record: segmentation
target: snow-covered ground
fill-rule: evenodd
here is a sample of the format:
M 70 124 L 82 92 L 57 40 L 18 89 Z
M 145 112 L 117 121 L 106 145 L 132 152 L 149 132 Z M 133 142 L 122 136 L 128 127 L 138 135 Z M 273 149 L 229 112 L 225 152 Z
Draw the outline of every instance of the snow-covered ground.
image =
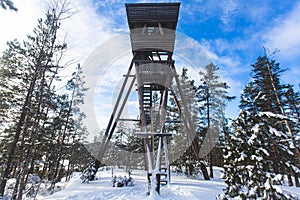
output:
M 131 175 L 134 180 L 135 185 L 132 187 L 112 187 L 111 177 L 112 177 L 111 171 L 104 170 L 97 173 L 98 180 L 83 184 L 79 174 L 75 174 L 70 181 L 64 185 L 64 189 L 49 196 L 38 195 L 37 199 L 40 200 L 44 199 L 47 200 L 89 200 L 130 200 L 156 199 L 177 200 L 199 200 L 197 199 L 211 200 L 216 199 L 216 195 L 220 194 L 225 186 L 224 180 L 218 178 L 208 181 L 196 179 L 191 179 L 184 176 L 171 176 L 171 184 L 168 186 L 162 186 L 161 189 L 160 196 L 146 196 L 147 188 L 147 183 L 146 172 L 142 170 L 133 170 L 132 175 Z M 299 200 L 300 198 L 300 189 L 293 187 L 283 187 L 284 190 L 287 190 L 295 195 L 299 194 Z M 122 170 L 119 169 L 114 171 L 114 175 L 119 176 L 129 176 Z M 216 177 L 220 177 L 220 173 L 219 168 L 215 168 L 215 172 Z

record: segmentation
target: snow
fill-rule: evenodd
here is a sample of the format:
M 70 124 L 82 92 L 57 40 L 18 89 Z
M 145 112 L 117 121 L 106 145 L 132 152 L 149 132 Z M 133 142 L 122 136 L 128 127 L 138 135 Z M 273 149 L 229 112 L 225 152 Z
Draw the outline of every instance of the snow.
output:
M 250 101 L 246 98 L 245 97 L 243 94 L 241 97 L 244 102 L 250 103 Z
M 259 131 L 259 124 L 255 124 L 255 126 L 251 129 L 254 133 L 258 133 Z
M 281 188 L 279 186 L 275 185 L 276 186 L 273 186 L 276 191 L 280 194 L 283 194 L 283 192 Z
M 249 194 L 250 196 L 254 196 L 256 194 L 257 190 L 257 186 L 255 187 L 251 189 L 250 188 Z
M 253 133 L 247 143 L 250 145 L 254 144 L 254 142 L 257 137 L 258 132 L 260 131 L 259 124 L 254 124 L 256 125 L 252 127 L 251 130 L 252 132 L 253 130 Z
M 256 101 L 258 98 L 259 100 L 262 93 L 260 90 L 254 99 L 253 102 L 257 102 Z
M 266 183 L 264 184 L 265 188 L 267 191 L 271 189 L 270 179 L 267 179 Z
M 258 116 L 260 116 L 260 117 L 264 115 L 265 115 L 269 118 L 271 118 L 271 117 L 283 120 L 288 120 L 294 122 L 294 123 L 298 123 L 298 120 L 296 118 L 288 117 L 284 115 L 280 114 L 275 114 L 271 112 L 266 111 L 264 112 L 260 112 Z
M 111 178 L 111 171 L 99 171 L 97 174 L 98 180 L 83 184 L 79 174 L 75 174 L 68 183 L 64 186 L 64 189 L 51 195 L 38 195 L 37 200 L 77 200 L 81 199 L 100 200 L 112 199 L 111 200 L 123 199 L 138 200 L 142 199 L 149 200 L 163 199 L 168 200 L 179 200 L 216 199 L 216 195 L 221 194 L 225 185 L 224 181 L 218 178 L 208 181 L 188 178 L 183 176 L 177 176 L 175 175 L 171 176 L 171 184 L 161 186 L 160 195 L 156 194 L 150 194 L 148 197 L 146 194 L 148 190 L 147 176 L 147 172 L 142 170 L 133 170 L 131 175 L 134 180 L 135 184 L 133 187 L 124 187 L 120 188 L 116 187 L 112 187 Z M 121 170 L 116 170 L 115 176 L 126 176 L 125 172 Z M 214 177 L 221 177 L 221 168 L 214 168 L 216 172 Z
M 245 159 L 247 156 L 244 152 L 244 151 L 240 154 L 240 158 L 238 160 L 239 162 L 245 160 Z
M 261 112 L 260 111 L 259 116 L 267 115 L 266 116 L 270 118 L 271 117 L 282 119 L 289 119 L 289 118 L 283 115 L 279 114 L 275 114 L 271 112 L 265 111 L 266 112 Z
M 230 150 L 227 155 L 224 155 L 224 159 L 227 159 L 232 156 L 232 152 Z
M 263 152 L 266 156 L 269 156 L 269 154 L 267 150 L 261 147 L 258 149 Z
M 199 199 L 212 200 L 216 199 L 216 196 L 222 193 L 225 186 L 224 180 L 220 179 L 223 175 L 223 169 L 218 167 L 214 167 L 214 174 L 216 178 L 206 182 L 204 179 L 188 178 L 184 176 L 173 174 L 171 177 L 171 184 L 161 186 L 160 191 L 160 195 L 153 193 L 148 196 L 147 193 L 148 189 L 147 176 L 147 172 L 142 170 L 133 170 L 131 175 L 134 180 L 134 187 L 112 187 L 111 179 L 112 175 L 111 171 L 109 170 L 98 171 L 96 176 L 98 180 L 83 184 L 80 178 L 81 174 L 79 173 L 74 174 L 70 181 L 62 185 L 63 189 L 51 195 L 46 193 L 37 195 L 37 200 L 80 200 L 84 199 L 95 200 L 124 200 L 122 199 L 138 200 L 142 199 L 147 200 L 155 200 L 159 199 L 170 200 L 197 200 Z M 300 188 L 284 186 L 276 186 L 275 189 L 279 192 L 287 191 L 300 199 Z M 127 175 L 123 169 L 114 169 L 114 175 L 123 177 Z M 251 192 L 255 192 L 254 188 Z
M 274 136 L 283 137 L 286 135 L 284 134 L 280 131 L 279 131 L 276 129 L 270 126 L 269 125 L 269 129 L 270 133 L 276 135 Z
M 254 144 L 254 140 L 257 138 L 257 134 L 252 134 L 252 135 L 248 141 L 249 146 L 250 145 L 253 145 Z
M 292 166 L 292 167 L 294 171 L 294 172 L 299 174 L 300 172 L 299 168 L 293 165 Z
M 250 159 L 253 160 L 262 161 L 263 159 L 263 157 L 254 155 L 251 155 Z
M 295 154 L 290 150 L 289 150 L 287 146 L 280 144 L 278 146 L 287 153 L 293 156 Z

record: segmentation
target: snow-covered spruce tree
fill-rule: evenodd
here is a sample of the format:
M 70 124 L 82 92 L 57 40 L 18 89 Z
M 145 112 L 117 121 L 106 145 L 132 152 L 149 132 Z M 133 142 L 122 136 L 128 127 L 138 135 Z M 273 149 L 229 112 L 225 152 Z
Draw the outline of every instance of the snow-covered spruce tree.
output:
M 282 121 L 285 117 L 281 115 L 276 115 L 270 112 L 261 112 L 252 114 L 246 111 L 241 111 L 238 117 L 232 124 L 232 133 L 226 137 L 227 147 L 225 150 L 224 162 L 225 178 L 226 187 L 223 195 L 220 195 L 221 199 L 241 198 L 242 199 L 291 199 L 290 195 L 285 193 L 279 186 L 282 181 L 283 175 L 275 172 L 272 170 L 274 150 L 283 157 L 290 157 L 294 153 L 285 148 L 284 144 L 288 136 L 269 124 L 270 120 Z M 275 149 L 274 144 L 275 143 L 282 148 Z
M 245 88 L 241 98 L 241 106 L 242 110 L 239 116 L 233 123 L 231 134 L 226 136 L 227 147 L 225 150 L 224 165 L 226 182 L 227 186 L 223 199 L 238 197 L 245 199 L 253 198 L 272 199 L 287 199 L 292 198 L 280 189 L 279 185 L 283 183 L 282 179 L 286 174 L 291 186 L 291 173 L 293 173 L 297 182 L 297 174 L 300 170 L 297 166 L 297 159 L 294 143 L 294 135 L 290 132 L 296 129 L 297 125 L 294 119 L 287 116 L 285 110 L 289 105 L 284 96 L 289 86 L 281 85 L 279 81 L 281 70 L 278 64 L 273 60 L 269 60 L 269 56 L 258 57 L 257 61 L 253 66 L 253 80 Z
M 296 123 L 289 123 L 294 134 L 293 135 L 295 139 L 291 146 L 293 147 L 290 148 L 297 154 L 296 148 L 299 148 L 300 144 L 299 142 L 300 134 L 300 92 L 295 92 L 292 86 L 291 85 L 285 94 L 284 94 L 286 98 L 287 102 L 288 108 L 285 115 L 296 120 Z M 290 171 L 288 172 L 289 184 L 291 186 L 293 186 L 293 182 L 289 173 L 295 177 L 295 179 L 294 179 L 296 187 L 300 187 L 300 184 L 298 178 L 299 175 L 294 171 Z M 299 156 L 295 156 L 294 164 L 295 162 L 299 167 L 300 165 L 300 161 Z M 295 146 L 292 145 L 297 145 Z
M 299 98 L 295 92 L 294 94 L 294 101 L 287 97 L 287 92 L 291 90 L 293 86 L 280 83 L 280 76 L 284 71 L 276 61 L 270 58 L 267 54 L 267 50 L 264 48 L 264 55 L 258 57 L 256 63 L 252 65 L 252 75 L 253 80 L 245 87 L 241 101 L 240 108 L 251 113 L 266 112 L 271 112 L 275 114 L 278 114 L 292 118 L 296 117 L 291 113 L 291 109 L 295 110 L 293 104 L 295 99 Z M 290 120 L 284 119 L 279 124 L 277 120 L 270 120 L 269 122 L 271 126 L 276 126 L 277 129 L 286 134 L 289 135 L 289 140 L 284 144 L 285 148 L 291 150 L 296 155 L 290 156 L 287 162 L 282 161 L 282 156 L 276 152 L 277 146 L 276 142 L 274 144 L 273 166 L 274 173 L 283 173 L 279 170 L 285 169 L 285 173 L 289 178 L 289 185 L 293 185 L 291 178 L 291 174 L 293 174 L 295 178 L 295 182 L 298 186 L 298 172 L 290 166 L 290 164 L 294 165 L 299 162 L 299 148 L 296 144 L 295 138 L 298 132 L 299 123 L 295 123 L 295 120 Z

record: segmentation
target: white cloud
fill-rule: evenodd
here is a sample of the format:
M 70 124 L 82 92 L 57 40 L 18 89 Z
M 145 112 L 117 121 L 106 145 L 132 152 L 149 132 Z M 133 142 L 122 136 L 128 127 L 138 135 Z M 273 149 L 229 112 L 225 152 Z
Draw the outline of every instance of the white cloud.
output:
M 230 42 L 224 39 L 217 39 L 212 41 L 208 41 L 203 39 L 201 43 L 206 50 L 206 53 L 213 63 L 219 67 L 222 74 L 222 75 L 226 75 L 231 76 L 238 75 L 244 73 L 248 71 L 248 69 L 241 66 L 240 58 L 238 56 L 234 51 L 234 50 L 241 49 L 245 48 L 245 47 L 239 40 L 234 42 Z
M 269 2 L 267 1 L 259 1 L 255 2 L 245 1 L 247 2 L 243 5 L 241 5 L 240 11 L 244 14 L 247 19 L 257 24 L 261 24 L 261 22 L 263 22 L 267 19 L 268 13 L 273 12 Z
M 285 59 L 288 59 L 300 56 L 300 28 L 299 30 L 300 24 L 300 2 L 296 4 L 294 8 L 289 14 L 285 16 L 281 16 L 274 21 L 274 25 L 272 29 L 265 34 L 266 45 L 268 48 L 275 49 L 279 49 L 281 53 L 280 52 L 281 56 L 285 57 Z
M 111 25 L 111 19 L 107 17 L 97 13 L 97 6 L 93 5 L 92 1 L 80 0 L 70 1 L 71 7 L 74 15 L 70 18 L 63 22 L 62 27 L 62 32 L 67 34 L 67 43 L 69 44 L 71 50 L 70 53 L 76 60 L 83 62 L 92 52 L 99 45 L 114 35 L 111 31 L 113 28 Z
M 84 112 L 87 113 L 87 118 L 85 121 L 88 128 L 91 134 L 95 134 L 94 130 L 105 128 L 108 122 L 112 109 L 113 101 L 116 99 L 115 96 L 116 91 L 118 94 L 117 88 L 119 88 L 120 81 L 127 70 L 131 61 L 129 37 L 128 35 L 117 35 L 107 40 L 96 48 L 88 57 L 83 64 L 83 68 L 86 76 L 86 82 L 88 87 L 90 88 L 86 96 L 86 104 L 84 108 Z M 124 59 L 127 57 L 129 59 Z
M 101 43 L 113 36 L 112 29 L 112 22 L 109 16 L 103 16 L 97 13 L 97 8 L 91 1 L 81 0 L 74 1 L 70 1 L 69 6 L 73 14 L 70 18 L 63 21 L 60 32 L 60 40 L 64 40 L 66 35 L 66 40 L 69 46 L 69 50 L 68 54 L 77 61 L 82 61 Z M 44 18 L 47 3 L 39 0 L 29 0 L 25 1 L 21 0 L 13 0 L 19 10 L 17 12 L 0 9 L 0 26 L 6 31 L 1 31 L 0 38 L 0 51 L 4 51 L 6 42 L 15 39 L 21 41 L 25 39 L 27 34 L 31 34 L 34 27 L 36 27 L 38 18 Z
M 299 66 L 295 67 L 292 67 L 290 68 L 285 72 L 284 73 L 281 77 L 282 77 L 282 82 L 286 84 L 294 84 L 296 90 L 299 91 L 300 87 L 300 85 L 297 84 L 300 84 L 299 78 L 300 70 Z
M 221 1 L 222 3 L 221 2 L 221 7 L 222 13 L 220 17 L 221 20 L 225 26 L 230 26 L 230 23 L 232 19 L 232 17 L 235 13 L 238 6 L 237 2 L 234 0 L 227 0 L 225 1 Z
M 195 0 L 197 1 L 187 2 L 182 2 L 180 14 L 186 16 L 182 18 L 181 17 L 179 21 L 185 21 L 186 23 L 190 23 L 195 20 L 195 21 L 203 23 L 210 19 L 214 18 L 220 20 L 222 24 L 222 28 L 227 31 L 232 29 L 232 27 L 234 24 L 235 16 L 238 11 L 238 9 L 240 5 L 240 1 L 232 0 L 225 0 L 221 1 L 217 0 L 211 0 L 203 1 Z
M 43 13 L 44 3 L 38 0 L 29 0 L 25 1 L 21 0 L 14 0 L 14 5 L 18 8 L 18 12 L 6 10 L 0 8 L 0 25 L 1 29 L 0 38 L 0 51 L 2 52 L 5 50 L 7 41 L 11 41 L 15 39 L 19 39 L 20 40 L 25 39 L 27 34 L 32 32 L 33 28 L 36 26 L 38 18 L 43 17 Z

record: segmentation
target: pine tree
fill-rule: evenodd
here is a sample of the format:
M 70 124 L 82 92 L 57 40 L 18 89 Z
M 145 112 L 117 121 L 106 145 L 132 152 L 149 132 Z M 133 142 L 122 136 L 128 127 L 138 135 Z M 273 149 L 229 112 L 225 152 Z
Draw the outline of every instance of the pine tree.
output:
M 4 191 L 7 179 L 10 178 L 12 172 L 17 177 L 13 198 L 22 199 L 22 191 L 25 187 L 26 180 L 30 171 L 29 166 L 33 166 L 36 159 L 34 155 L 38 155 L 37 151 L 36 142 L 41 138 L 40 131 L 44 131 L 45 125 L 49 117 L 49 110 L 54 108 L 53 103 L 55 96 L 51 86 L 60 66 L 60 60 L 66 47 L 66 43 L 59 43 L 57 40 L 57 32 L 60 26 L 61 17 L 65 14 L 64 5 L 61 10 L 59 7 L 51 8 L 46 14 L 45 20 L 40 19 L 37 26 L 34 30 L 32 35 L 29 35 L 27 40 L 22 43 L 15 41 L 8 43 L 8 49 L 1 58 L 1 71 L 7 74 L 9 79 L 5 85 L 1 85 L 1 89 L 5 87 L 5 103 L 1 112 L 2 117 L 4 111 L 9 114 L 1 136 L 7 135 L 9 142 L 3 145 L 7 155 L 4 159 L 5 165 L 2 171 L 1 176 L 0 194 L 2 197 Z M 9 100 L 7 96 L 11 97 Z
M 197 97 L 200 104 L 200 109 L 201 124 L 199 124 L 199 129 L 203 130 L 204 129 L 206 130 L 204 142 L 202 145 L 202 149 L 205 151 L 204 155 L 207 154 L 207 158 L 209 165 L 210 173 L 210 177 L 213 178 L 213 171 L 212 167 L 214 162 L 213 159 L 212 151 L 211 151 L 217 142 L 223 128 L 225 120 L 225 116 L 226 100 L 234 99 L 234 97 L 229 97 L 227 94 L 227 89 L 230 87 L 225 83 L 220 81 L 220 77 L 218 73 L 219 68 L 212 63 L 205 67 L 205 72 L 198 72 L 202 76 L 200 85 L 197 89 Z
M 185 167 L 186 172 L 185 172 L 187 176 L 190 176 L 195 175 L 195 170 L 197 166 L 198 162 L 198 155 L 195 155 L 195 151 L 193 150 L 193 146 L 195 145 L 199 146 L 199 143 L 197 129 L 197 125 L 199 121 L 198 114 L 198 107 L 196 97 L 196 87 L 193 79 L 192 81 L 188 76 L 188 70 L 187 68 L 183 68 L 182 73 L 180 79 L 185 99 L 186 106 L 189 112 L 191 123 L 191 133 L 189 133 L 184 129 L 184 125 L 183 128 L 187 134 L 193 134 L 194 140 L 193 138 L 192 142 L 190 136 L 185 136 L 187 141 L 191 146 L 187 148 L 181 159 Z
M 182 73 L 180 77 L 180 81 L 186 105 L 184 107 L 182 104 L 182 100 L 178 98 L 181 110 L 179 110 L 176 104 L 176 99 L 179 93 L 177 90 L 174 90 L 173 98 L 170 99 L 170 103 L 168 108 L 169 112 L 168 119 L 170 121 L 181 121 L 180 125 L 177 123 L 167 125 L 168 132 L 175 132 L 170 147 L 172 151 L 176 152 L 175 155 L 170 154 L 171 160 L 177 159 L 171 165 L 176 166 L 177 170 L 183 172 L 183 168 L 186 175 L 189 176 L 197 175 L 199 166 L 205 179 L 209 181 L 209 177 L 206 169 L 204 160 L 200 159 L 199 161 L 199 146 L 201 142 L 202 137 L 199 137 L 199 131 L 198 127 L 199 121 L 198 107 L 196 95 L 196 89 L 195 82 L 189 79 L 188 74 L 188 70 L 184 66 Z M 185 117 L 179 113 L 183 114 L 185 107 L 188 109 L 188 114 L 191 122 L 190 127 L 190 132 L 186 131 L 184 125 L 186 119 L 182 118 Z M 182 155 L 178 158 L 179 150 Z M 172 144 L 176 144 L 173 147 Z
M 142 162 L 143 163 L 144 156 L 144 152 L 143 139 L 140 137 L 138 137 L 133 133 L 137 132 L 136 128 L 133 128 L 129 130 L 129 133 L 126 147 L 127 155 L 128 155 L 127 160 L 127 161 L 126 169 L 129 173 L 134 165 L 136 168 L 139 164 L 140 166 Z
M 57 154 L 57 158 L 53 175 L 52 180 L 51 191 L 53 191 L 55 184 L 62 178 L 63 174 L 63 165 L 62 161 L 67 159 L 68 147 L 71 139 L 73 138 L 80 139 L 84 139 L 84 135 L 86 130 L 83 126 L 81 131 L 79 124 L 83 117 L 83 113 L 80 112 L 80 107 L 84 102 L 84 96 L 87 89 L 84 85 L 83 74 L 82 68 L 79 64 L 76 70 L 72 75 L 72 78 L 68 82 L 65 88 L 71 92 L 68 96 L 64 95 L 65 101 L 61 101 L 60 111 L 59 118 L 60 118 L 59 123 L 60 128 L 57 140 L 58 144 L 57 150 L 58 150 Z
M 280 65 L 274 60 L 270 58 L 267 54 L 266 48 L 264 51 L 264 55 L 258 57 L 256 63 L 252 65 L 252 75 L 253 80 L 248 84 L 244 90 L 240 106 L 242 109 L 247 111 L 251 113 L 264 112 L 271 112 L 275 114 L 279 114 L 284 116 L 288 116 L 294 118 L 294 116 L 289 115 L 288 111 L 290 111 L 292 107 L 295 108 L 293 105 L 293 100 L 289 99 L 285 94 L 289 91 L 291 91 L 292 86 L 283 84 L 280 83 L 280 76 L 285 70 L 281 69 Z M 296 144 L 295 135 L 296 137 L 297 129 L 298 125 L 292 120 L 285 120 L 280 124 L 275 120 L 269 120 L 270 125 L 274 126 L 276 123 L 276 128 L 284 133 L 288 134 L 291 140 L 285 144 L 285 148 L 293 151 L 295 155 L 289 157 L 290 161 L 294 160 L 292 163 L 299 162 L 299 148 Z M 280 169 L 286 169 L 288 177 L 290 172 L 294 174 L 297 185 L 298 183 L 298 177 L 294 170 L 288 167 L 286 167 L 286 163 L 282 162 L 277 153 L 276 149 L 279 148 L 275 142 L 273 146 L 274 151 L 273 160 L 273 170 L 277 173 L 281 172 Z M 290 185 L 294 184 L 290 180 Z M 297 98 L 294 94 L 293 98 Z M 252 101 L 248 100 L 252 98 Z
M 12 110 L 16 105 L 17 107 L 17 101 L 14 101 L 17 99 L 16 94 L 12 91 L 14 91 L 14 86 L 11 84 L 9 84 L 11 80 L 15 73 L 16 67 L 12 62 L 7 60 L 6 58 L 8 58 L 10 54 L 9 52 L 5 52 L 0 60 L 0 115 L 0 152 L 1 150 L 0 159 L 0 175 L 2 176 L 7 160 L 8 151 L 7 147 L 11 140 L 12 139 L 10 134 L 9 133 L 9 127 L 11 127 L 13 122 L 12 121 L 10 117 L 10 116 L 14 114 Z M 6 67 L 8 66 L 13 66 L 11 67 Z

